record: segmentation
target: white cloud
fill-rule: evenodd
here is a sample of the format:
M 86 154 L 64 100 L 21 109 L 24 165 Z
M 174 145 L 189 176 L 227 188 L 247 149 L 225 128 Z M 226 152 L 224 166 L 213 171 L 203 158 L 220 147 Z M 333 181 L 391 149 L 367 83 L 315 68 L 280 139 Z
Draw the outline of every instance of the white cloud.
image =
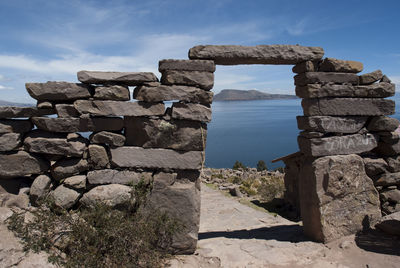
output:
M 0 85 L 0 90 L 12 90 L 13 88 L 12 87 L 8 87 L 6 86 Z

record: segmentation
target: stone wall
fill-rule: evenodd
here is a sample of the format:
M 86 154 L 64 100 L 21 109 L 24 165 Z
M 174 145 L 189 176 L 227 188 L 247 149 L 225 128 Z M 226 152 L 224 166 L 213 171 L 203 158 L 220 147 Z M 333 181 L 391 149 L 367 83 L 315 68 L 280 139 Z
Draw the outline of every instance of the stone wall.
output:
M 123 208 L 132 202 L 132 186 L 142 181 L 152 188 L 147 202 L 148 208 L 166 211 L 183 222 L 184 230 L 174 239 L 173 248 L 174 253 L 192 253 L 196 249 L 200 210 L 200 189 L 199 176 L 203 165 L 208 123 L 211 119 L 212 88 L 214 81 L 215 64 L 229 65 L 246 64 L 294 64 L 296 94 L 303 99 L 304 115 L 297 118 L 301 132 L 298 139 L 301 152 L 306 156 L 299 161 L 292 161 L 297 165 L 291 174 L 298 174 L 288 184 L 293 205 L 301 207 L 305 231 L 311 237 L 320 241 L 326 241 L 359 230 L 366 220 L 373 221 L 380 213 L 378 195 L 370 179 L 365 175 L 364 160 L 368 175 L 373 177 L 386 199 L 390 201 L 399 177 L 386 172 L 400 172 L 398 155 L 398 135 L 393 132 L 399 122 L 384 116 L 394 113 L 394 102 L 383 98 L 394 95 L 394 85 L 379 71 L 359 76 L 355 73 L 362 71 L 362 63 L 325 58 L 322 48 L 285 45 L 263 45 L 254 47 L 234 46 L 197 46 L 189 50 L 189 60 L 163 60 L 159 61 L 160 81 L 153 73 L 137 72 L 112 72 L 78 71 L 78 80 L 82 83 L 54 82 L 25 84 L 27 91 L 37 102 L 37 107 L 0 107 L 0 186 L 3 193 L 12 181 L 27 193 L 32 204 L 44 196 L 50 195 L 58 206 L 71 209 L 81 206 L 92 206 L 97 202 L 103 202 L 117 208 Z M 374 150 L 375 155 L 363 158 L 355 154 L 370 153 Z M 344 227 L 335 225 L 333 221 L 345 221 Z M 358 220 L 354 225 L 349 215 L 356 215 Z M 170 107 L 165 108 L 165 101 L 173 102 Z M 134 88 L 132 100 L 129 87 Z M 389 157 L 381 160 L 377 155 Z

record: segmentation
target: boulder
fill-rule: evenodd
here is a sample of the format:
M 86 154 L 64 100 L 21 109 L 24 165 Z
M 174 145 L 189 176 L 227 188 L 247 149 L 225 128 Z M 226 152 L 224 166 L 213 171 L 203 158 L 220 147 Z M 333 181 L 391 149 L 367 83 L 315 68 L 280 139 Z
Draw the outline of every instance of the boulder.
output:
M 177 119 L 186 120 L 190 120 L 204 122 L 210 122 L 211 120 L 211 115 L 212 113 L 211 108 L 200 104 L 188 103 L 173 103 L 172 108 L 172 118 Z
M 112 147 L 117 147 L 122 146 L 125 144 L 125 140 L 126 140 L 125 136 L 120 134 L 114 133 L 113 132 L 101 131 L 102 132 L 95 133 L 90 136 L 90 141 L 91 143 L 104 144 L 108 145 Z M 125 124 L 126 126 L 126 121 Z
M 350 73 L 325 72 L 307 72 L 305 73 L 298 74 L 294 77 L 295 85 L 298 86 L 304 86 L 308 84 L 323 84 L 332 83 L 339 84 L 346 83 L 356 85 L 358 84 L 358 77 L 356 74 Z
M 140 101 L 151 102 L 169 101 L 176 100 L 187 102 L 200 103 L 204 104 L 208 104 L 212 103 L 213 97 L 213 92 L 207 91 L 194 87 L 173 85 L 173 86 L 160 85 L 154 87 L 142 86 L 136 87 L 132 97 Z
M 346 84 L 341 85 L 333 84 L 308 84 L 304 86 L 296 86 L 296 95 L 301 98 L 312 98 L 335 97 L 350 97 L 373 98 L 384 98 L 394 96 L 395 92 L 395 85 L 390 83 L 380 82 L 382 83 L 378 83 L 369 85 L 360 85 L 358 86 Z
M 80 194 L 76 191 L 66 187 L 62 185 L 59 185 L 54 191 L 50 192 L 50 195 L 53 199 L 56 206 L 66 209 L 69 209 L 73 207 L 77 202 L 80 196 Z
M 106 150 L 103 146 L 94 144 L 90 144 L 88 148 L 89 154 L 89 162 L 90 166 L 94 169 L 100 169 L 109 167 L 109 160 L 108 155 Z
M 377 70 L 370 73 L 367 73 L 359 76 L 359 81 L 360 85 L 366 85 L 371 84 L 380 80 L 383 78 L 383 74 L 382 74 L 381 70 Z
M 66 159 L 62 159 L 57 161 L 56 163 L 51 166 L 51 174 L 54 179 L 58 181 L 62 180 L 62 179 L 76 175 L 84 171 L 87 171 L 89 167 L 88 164 L 87 160 L 78 158 L 68 158 Z
M 365 167 L 366 174 L 371 178 L 375 178 L 376 176 L 381 174 L 387 172 L 388 169 L 388 165 L 386 161 L 382 158 L 363 157 L 363 159 Z
M 34 174 L 41 174 L 47 171 L 50 166 L 49 162 L 37 156 L 32 155 L 24 151 L 17 151 L 19 152 L 0 153 L 0 177 L 16 177 L 29 175 Z
M 168 149 L 146 149 L 139 147 L 119 147 L 110 150 L 111 152 L 111 161 L 114 166 L 119 167 L 141 168 L 174 169 L 200 169 L 203 162 L 203 155 L 201 151 L 180 152 Z
M 374 182 L 375 186 L 389 186 L 400 185 L 400 172 L 396 172 L 398 173 L 385 173 L 383 174 Z
M 399 235 L 400 237 L 400 211 L 383 217 L 375 226 L 386 233 L 393 235 Z
M 319 71 L 324 72 L 332 72 L 353 73 L 357 73 L 362 71 L 363 69 L 363 64 L 360 62 L 356 61 L 342 60 L 331 58 L 326 58 L 320 63 L 319 67 Z
M 55 106 L 58 117 L 62 118 L 66 118 L 73 117 L 78 118 L 80 115 L 78 111 L 76 110 L 74 105 L 72 104 L 56 104 Z
M 95 207 L 96 205 L 101 203 L 115 208 L 126 208 L 135 203 L 134 197 L 132 195 L 133 188 L 125 185 L 115 184 L 110 184 L 108 185 L 104 185 L 98 186 L 85 193 L 80 200 L 80 202 L 83 206 L 90 207 Z
M 398 128 L 400 124 L 399 120 L 398 120 L 395 118 L 384 116 L 378 116 L 372 118 L 367 127 L 368 130 L 377 132 L 378 131 L 390 131 L 388 132 L 394 131 Z
M 218 65 L 228 65 L 251 64 L 295 64 L 306 61 L 320 60 L 324 54 L 323 48 L 317 47 L 307 47 L 295 45 L 265 45 L 251 46 L 229 45 L 210 45 L 204 46 L 195 46 L 189 50 L 189 59 L 206 59 L 213 60 Z
M 33 153 L 38 153 L 54 155 L 69 156 L 73 156 L 77 157 L 82 156 L 86 148 L 87 139 L 83 138 L 82 136 L 78 135 L 78 137 L 69 137 L 64 134 L 58 134 L 44 131 L 40 130 L 34 130 L 28 134 L 25 138 L 24 143 L 26 150 Z
M 75 132 L 85 132 L 92 131 L 96 132 L 105 130 L 106 131 L 120 131 L 123 127 L 123 119 L 118 117 L 112 118 L 104 118 L 100 117 L 90 118 L 55 118 L 39 117 L 35 117 L 31 119 L 34 124 L 40 129 L 47 131 L 54 132 L 68 133 Z
M 35 107 L 24 107 L 4 106 L 0 106 L 0 119 L 17 118 L 23 118 L 37 116 L 54 114 L 56 112 L 52 109 L 39 109 Z
M 396 203 L 400 203 L 400 190 L 396 189 L 391 189 L 393 190 L 383 191 L 380 193 L 380 197 L 383 201 L 384 202 L 389 201 L 387 202 Z
M 86 175 L 77 175 L 75 176 L 69 177 L 64 180 L 63 183 L 65 185 L 70 188 L 72 188 L 76 190 L 82 190 L 86 188 Z
M 30 189 L 30 194 L 29 192 L 31 202 L 35 203 L 40 199 L 45 197 L 50 190 L 51 184 L 51 179 L 49 176 L 45 175 L 39 175 L 33 182 Z
M 11 151 L 17 149 L 21 144 L 21 134 L 19 133 L 3 133 L 5 134 L 0 134 L 0 152 Z
M 395 104 L 393 100 L 389 100 L 378 98 L 371 98 L 367 99 L 359 98 L 323 98 L 319 99 L 303 99 L 302 104 L 304 115 L 309 116 L 325 115 L 338 116 L 356 115 L 363 116 L 372 116 L 387 115 L 394 114 L 395 110 Z
M 378 146 L 374 149 L 374 153 L 381 156 L 397 156 L 399 153 L 400 155 L 400 141 L 397 142 L 392 144 L 387 143 L 379 141 Z
M 400 172 L 400 156 L 396 156 L 392 157 L 388 157 L 385 159 L 388 165 L 388 171 L 392 173 Z
M 99 86 L 95 87 L 95 92 L 93 97 L 94 99 L 103 100 L 123 101 L 127 101 L 130 100 L 130 92 L 128 87 L 126 86 L 112 85 L 110 86 Z
M 207 132 L 207 125 L 200 122 L 181 120 L 152 119 L 140 117 L 125 117 L 125 125 L 126 145 L 133 146 L 138 146 L 146 148 L 165 148 L 186 151 L 203 151 L 205 147 Z
M 25 133 L 30 131 L 33 127 L 33 125 L 31 121 L 29 120 L 18 120 L 6 119 L 2 119 L 4 120 L 0 120 L 0 133 Z
M 292 68 L 293 73 L 299 73 L 310 72 L 314 72 L 318 71 L 318 62 L 314 61 L 306 61 L 298 63 Z
M 74 101 L 74 105 L 78 112 L 82 114 L 88 114 L 98 116 L 144 116 L 163 115 L 165 111 L 164 103 L 130 102 L 112 101 L 96 101 L 80 100 Z
M 349 154 L 356 154 L 370 151 L 377 146 L 377 136 L 370 134 L 352 134 L 354 135 L 338 136 L 327 137 L 321 138 L 317 138 L 307 139 L 303 137 L 299 136 L 298 139 L 298 144 L 301 152 L 305 154 L 305 155 L 317 157 L 322 156 L 336 155 Z
M 103 184 L 121 184 L 128 185 L 132 186 L 137 184 L 142 180 L 146 183 L 150 183 L 152 180 L 152 172 L 139 172 L 127 170 L 120 170 L 122 171 L 111 169 L 103 169 L 99 170 L 89 171 L 87 175 L 88 182 L 92 185 Z
M 337 156 L 327 156 L 316 159 L 312 158 L 308 158 L 302 167 L 300 173 L 301 180 L 299 182 L 301 213 L 304 233 L 314 240 L 326 243 L 348 235 L 354 234 L 364 229 L 374 225 L 379 219 L 381 214 L 378 194 L 374 187 L 372 181 L 365 173 L 363 159 L 357 155 L 339 155 Z
M 215 70 L 215 65 L 214 61 L 210 60 L 182 60 L 170 59 L 166 59 L 164 60 L 160 60 L 159 63 L 159 67 L 158 69 L 161 73 L 168 70 L 193 71 L 197 71 L 214 72 Z
M 214 74 L 210 72 L 190 71 L 183 71 L 169 70 L 162 72 L 161 83 L 167 85 L 178 85 L 193 86 L 201 88 L 205 90 L 211 90 L 214 84 Z
M 298 128 L 303 130 L 320 132 L 327 133 L 356 133 L 362 129 L 366 123 L 369 117 L 353 116 L 340 117 L 326 116 L 297 116 L 297 120 Z
M 90 84 L 115 84 L 129 86 L 135 86 L 143 84 L 145 82 L 157 82 L 158 80 L 154 74 L 150 72 L 112 72 L 90 71 L 79 71 L 77 74 L 78 80 L 83 83 Z
M 46 83 L 26 83 L 25 86 L 27 90 L 31 97 L 37 100 L 42 101 L 67 101 L 79 99 L 86 99 L 91 97 L 90 91 L 91 89 L 88 85 L 72 83 L 64 82 L 58 82 L 50 81 Z
M 177 220 L 184 227 L 181 231 L 174 235 L 170 251 L 176 254 L 192 254 L 196 249 L 199 228 L 200 214 L 200 189 L 199 172 L 161 173 L 154 175 L 153 189 L 149 197 L 146 207 L 150 213 L 155 210 L 168 213 L 167 214 L 172 218 Z

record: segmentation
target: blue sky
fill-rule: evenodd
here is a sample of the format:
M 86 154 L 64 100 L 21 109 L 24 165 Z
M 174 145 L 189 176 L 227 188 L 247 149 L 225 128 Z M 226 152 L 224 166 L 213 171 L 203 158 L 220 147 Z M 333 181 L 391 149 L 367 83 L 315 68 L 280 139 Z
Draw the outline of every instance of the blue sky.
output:
M 353 0 L 341 1 L 298 1 L 204 0 L 200 1 L 122 0 L 104 1 L 64 0 L 0 0 L 0 100 L 23 102 L 33 102 L 24 89 L 24 82 L 77 81 L 76 72 L 80 70 L 129 71 L 152 71 L 160 78 L 157 68 L 159 60 L 169 58 L 186 59 L 189 48 L 201 44 L 235 44 L 246 45 L 269 44 L 295 44 L 324 47 L 326 57 L 363 61 L 365 73 L 379 68 L 396 83 L 400 84 L 400 24 L 399 19 L 400 1 L 358 1 Z M 245 89 L 256 89 L 273 93 L 294 93 L 291 66 L 242 66 L 232 67 L 218 66 L 215 75 L 214 93 L 226 88 Z

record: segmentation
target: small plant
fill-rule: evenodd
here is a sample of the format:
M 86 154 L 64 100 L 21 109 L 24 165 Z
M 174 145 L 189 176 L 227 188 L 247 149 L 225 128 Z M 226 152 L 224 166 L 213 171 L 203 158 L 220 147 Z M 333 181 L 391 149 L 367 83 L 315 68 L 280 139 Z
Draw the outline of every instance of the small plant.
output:
M 281 177 L 271 176 L 273 177 L 266 178 L 261 181 L 261 185 L 258 188 L 258 193 L 263 201 L 269 202 L 275 198 L 279 198 L 282 197 L 285 189 L 284 182 L 283 178 Z
M 279 168 L 275 168 L 274 171 L 279 171 L 280 173 L 284 173 L 284 168 L 282 167 L 277 167 Z
M 241 162 L 237 160 L 234 164 L 233 167 L 234 170 L 242 169 L 246 169 L 246 167 Z
M 234 177 L 229 177 L 228 180 L 228 182 L 230 182 L 234 184 L 239 184 L 243 181 L 242 180 L 239 176 L 232 176 Z
M 257 163 L 257 171 L 262 171 L 267 170 L 267 167 L 265 161 L 261 160 L 260 159 Z

